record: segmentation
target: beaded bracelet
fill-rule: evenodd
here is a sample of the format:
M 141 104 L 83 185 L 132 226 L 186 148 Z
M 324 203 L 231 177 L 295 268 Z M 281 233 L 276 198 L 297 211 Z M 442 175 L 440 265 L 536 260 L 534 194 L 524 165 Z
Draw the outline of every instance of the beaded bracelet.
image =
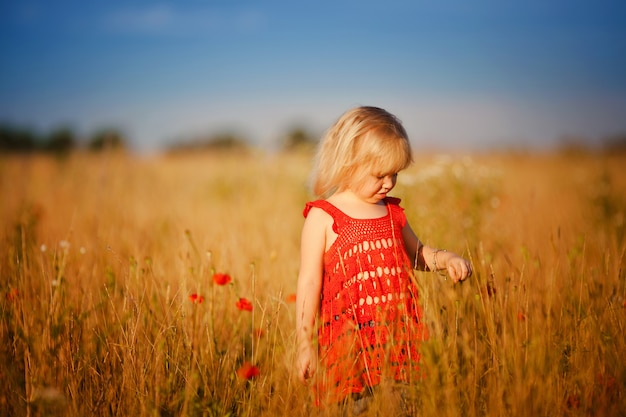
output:
M 434 272 L 438 272 L 439 269 L 437 263 L 437 253 L 440 252 L 447 252 L 447 250 L 445 249 L 435 249 L 433 252 L 433 258 Z

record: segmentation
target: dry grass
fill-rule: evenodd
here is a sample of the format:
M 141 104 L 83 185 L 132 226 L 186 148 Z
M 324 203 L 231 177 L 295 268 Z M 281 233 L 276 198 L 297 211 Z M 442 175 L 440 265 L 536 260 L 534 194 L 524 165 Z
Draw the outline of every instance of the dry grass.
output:
M 294 305 L 288 301 L 296 286 L 302 207 L 309 198 L 305 186 L 311 159 L 305 155 L 195 155 L 144 159 L 116 154 L 72 155 L 62 161 L 39 156 L 0 158 L 0 292 L 0 360 L 0 415 L 15 416 L 180 416 L 263 416 L 312 414 L 308 392 L 290 373 L 293 356 Z M 626 416 L 626 336 L 626 273 L 624 269 L 626 195 L 625 156 L 516 154 L 466 157 L 421 156 L 413 167 L 401 175 L 395 194 L 401 197 L 412 226 L 426 243 L 460 252 L 472 259 L 476 272 L 470 282 L 456 287 L 436 274 L 417 274 L 431 338 L 423 345 L 423 362 L 429 376 L 409 393 L 422 416 Z M 235 373 L 246 361 L 258 366 L 259 376 L 247 381 Z M 229 273 L 234 281 L 226 286 L 216 286 L 211 279 L 215 271 Z M 238 310 L 235 303 L 241 296 L 253 301 L 253 312 Z M 372 415 L 386 406 L 383 398 L 370 409 Z M 190 294 L 204 296 L 204 303 L 191 302 Z

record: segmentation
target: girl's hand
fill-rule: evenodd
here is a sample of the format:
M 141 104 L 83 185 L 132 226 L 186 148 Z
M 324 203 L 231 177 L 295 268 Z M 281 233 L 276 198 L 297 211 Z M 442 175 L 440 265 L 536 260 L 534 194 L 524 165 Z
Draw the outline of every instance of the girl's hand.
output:
M 305 344 L 301 345 L 298 351 L 297 364 L 297 375 L 299 379 L 302 383 L 306 383 L 307 379 L 311 378 L 315 374 L 317 367 L 317 357 L 316 350 L 310 342 Z
M 446 269 L 449 275 L 454 283 L 460 282 L 472 275 L 472 268 L 470 262 L 463 258 L 455 254 L 451 254 L 451 255 L 447 260 L 447 264 Z

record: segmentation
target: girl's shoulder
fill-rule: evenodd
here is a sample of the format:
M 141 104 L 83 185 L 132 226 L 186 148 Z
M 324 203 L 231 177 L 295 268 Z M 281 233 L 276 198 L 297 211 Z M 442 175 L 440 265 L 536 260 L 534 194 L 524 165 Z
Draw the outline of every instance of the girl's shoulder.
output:
M 348 221 L 346 215 L 337 207 L 327 200 L 316 200 L 306 203 L 303 213 L 304 217 L 315 222 L 323 223 L 332 222 L 333 226 L 333 230 L 337 230 L 338 224 L 343 224 Z M 320 209 L 318 210 L 312 210 L 314 209 Z
M 303 215 L 305 218 L 305 224 L 309 225 L 309 227 L 324 228 L 332 225 L 333 230 L 336 232 L 337 228 L 337 221 L 341 222 L 340 217 L 341 213 L 331 204 L 324 200 L 314 200 L 316 201 L 307 202 L 303 211 Z
M 303 216 L 306 218 L 309 214 L 312 208 L 317 208 L 321 209 L 329 214 L 333 211 L 334 207 L 332 204 L 325 200 L 315 200 L 306 203 L 303 212 Z

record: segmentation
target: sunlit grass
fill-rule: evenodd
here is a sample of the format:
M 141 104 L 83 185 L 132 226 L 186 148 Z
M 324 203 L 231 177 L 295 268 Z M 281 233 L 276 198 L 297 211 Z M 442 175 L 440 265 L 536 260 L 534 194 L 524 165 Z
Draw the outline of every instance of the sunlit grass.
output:
M 292 375 L 295 316 L 293 299 L 299 262 L 299 243 L 310 155 L 205 154 L 144 158 L 114 154 L 72 155 L 63 160 L 33 156 L 0 158 L 0 290 L 1 336 L 0 414 L 16 416 L 62 415 L 207 416 L 312 415 L 309 393 Z M 466 284 L 454 286 L 443 277 L 429 273 L 417 274 L 430 339 L 421 346 L 426 378 L 407 393 L 421 415 L 456 416 L 514 416 L 625 415 L 626 290 L 624 266 L 626 194 L 625 157 L 590 155 L 511 155 L 435 156 L 417 156 L 415 165 L 401 175 L 395 194 L 402 198 L 406 213 L 418 235 L 428 244 L 459 252 L 472 260 L 476 273 Z M 221 286 L 212 280 L 215 273 L 229 274 L 231 281 Z M 371 416 L 386 408 L 382 396 L 370 409 Z M 250 300 L 253 310 L 241 309 L 240 299 Z

